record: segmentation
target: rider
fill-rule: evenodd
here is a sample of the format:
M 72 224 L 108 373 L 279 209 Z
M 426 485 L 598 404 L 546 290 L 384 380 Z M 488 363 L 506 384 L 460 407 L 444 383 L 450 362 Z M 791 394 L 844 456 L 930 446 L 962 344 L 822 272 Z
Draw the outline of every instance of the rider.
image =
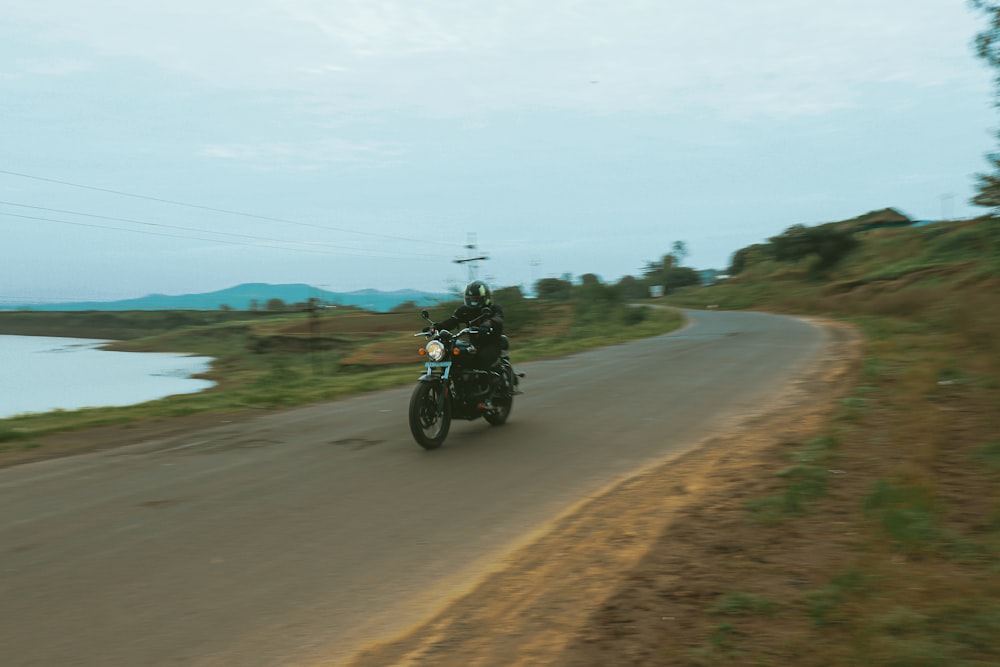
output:
M 470 337 L 470 341 L 478 349 L 473 364 L 476 368 L 489 371 L 501 355 L 501 337 L 504 325 L 502 306 L 493 302 L 490 288 L 483 281 L 475 280 L 467 285 L 464 292 L 464 304 L 458 307 L 450 317 L 434 325 L 434 328 L 451 330 L 461 323 L 476 327 L 479 333 Z

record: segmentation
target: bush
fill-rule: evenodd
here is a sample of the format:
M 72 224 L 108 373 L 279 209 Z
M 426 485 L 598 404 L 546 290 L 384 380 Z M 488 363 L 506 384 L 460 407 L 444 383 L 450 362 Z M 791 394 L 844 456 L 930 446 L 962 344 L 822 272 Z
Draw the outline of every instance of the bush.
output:
M 520 288 L 516 286 L 499 288 L 493 291 L 493 300 L 504 309 L 504 333 L 509 334 L 515 334 L 533 328 L 539 320 L 539 309 L 535 302 L 525 298 Z
M 644 307 L 639 308 L 629 308 L 625 310 L 622 320 L 625 325 L 637 325 L 647 320 L 649 315 L 649 309 Z
M 770 239 L 774 257 L 781 262 L 798 261 L 815 255 L 810 270 L 811 277 L 818 277 L 833 267 L 860 244 L 850 230 L 840 230 L 833 226 L 806 227 L 802 225 L 794 225 L 781 234 Z
M 567 301 L 571 298 L 573 287 L 571 281 L 554 278 L 545 278 L 538 281 L 535 286 L 535 292 L 540 300 L 546 300 Z

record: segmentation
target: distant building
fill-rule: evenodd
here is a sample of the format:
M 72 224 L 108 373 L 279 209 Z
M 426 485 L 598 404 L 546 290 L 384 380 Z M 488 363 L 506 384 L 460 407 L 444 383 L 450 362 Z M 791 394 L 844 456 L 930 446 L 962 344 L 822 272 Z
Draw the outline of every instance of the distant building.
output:
M 717 284 L 725 279 L 729 278 L 729 275 L 721 271 L 715 269 L 699 270 L 698 272 L 701 280 L 701 285 L 705 286 Z

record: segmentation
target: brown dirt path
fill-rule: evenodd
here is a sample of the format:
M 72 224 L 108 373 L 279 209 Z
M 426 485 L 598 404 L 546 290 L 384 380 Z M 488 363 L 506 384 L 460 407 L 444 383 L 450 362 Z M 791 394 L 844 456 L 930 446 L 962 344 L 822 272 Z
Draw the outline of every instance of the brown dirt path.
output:
M 758 534 L 742 508 L 747 499 L 762 496 L 774 482 L 774 471 L 787 464 L 788 443 L 803 443 L 820 432 L 838 397 L 846 393 L 856 376 L 861 356 L 861 336 L 847 325 L 823 321 L 831 339 L 823 360 L 800 379 L 781 403 L 747 421 L 730 435 L 712 438 L 690 452 L 660 464 L 584 502 L 552 523 L 551 530 L 513 555 L 501 569 L 485 576 L 477 586 L 434 618 L 391 642 L 367 648 L 352 659 L 350 667 L 437 667 L 583 665 L 691 665 L 690 650 L 705 643 L 706 602 L 726 591 L 747 589 L 746 578 L 754 576 L 754 593 L 781 597 L 779 588 L 805 586 L 837 556 L 828 549 L 809 549 L 814 539 L 807 533 L 787 534 L 795 549 Z M 767 563 L 767 576 L 749 570 L 760 563 Z

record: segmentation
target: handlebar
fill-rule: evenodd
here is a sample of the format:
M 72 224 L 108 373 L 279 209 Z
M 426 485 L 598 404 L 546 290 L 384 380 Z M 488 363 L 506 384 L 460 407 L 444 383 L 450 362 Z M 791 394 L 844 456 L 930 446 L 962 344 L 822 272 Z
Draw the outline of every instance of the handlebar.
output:
M 452 335 L 448 330 L 442 329 L 437 329 L 433 331 L 424 331 L 413 334 L 413 337 L 423 336 L 427 337 L 431 336 L 435 333 L 441 334 L 443 333 L 453 337 L 457 338 L 465 334 L 479 334 L 479 329 L 475 327 L 467 327 Z

